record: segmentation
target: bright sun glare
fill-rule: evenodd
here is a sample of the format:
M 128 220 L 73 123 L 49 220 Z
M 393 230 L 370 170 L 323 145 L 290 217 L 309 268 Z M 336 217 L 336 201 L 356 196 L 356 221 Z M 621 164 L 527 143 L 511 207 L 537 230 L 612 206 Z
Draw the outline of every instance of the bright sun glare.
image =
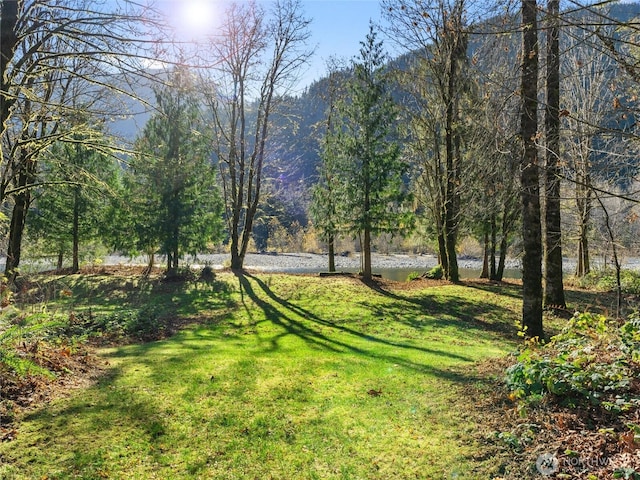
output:
M 213 27 L 215 16 L 214 0 L 189 0 L 181 2 L 180 23 L 181 30 L 193 35 L 199 35 L 207 33 Z

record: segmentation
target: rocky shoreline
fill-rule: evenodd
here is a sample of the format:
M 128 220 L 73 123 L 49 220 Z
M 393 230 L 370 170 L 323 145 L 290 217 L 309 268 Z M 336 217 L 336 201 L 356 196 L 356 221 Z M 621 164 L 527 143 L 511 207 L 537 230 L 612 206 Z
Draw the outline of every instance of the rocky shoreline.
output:
M 328 256 L 324 254 L 300 253 L 248 253 L 245 259 L 244 268 L 274 272 L 317 271 L 327 270 L 328 266 Z M 437 265 L 438 261 L 435 255 L 384 254 L 372 253 L 372 265 L 374 270 L 402 269 L 406 270 L 411 269 L 419 272 L 428 270 Z M 186 263 L 196 266 L 203 265 L 208 265 L 214 268 L 222 268 L 229 264 L 229 254 L 211 254 L 209 255 L 199 255 L 194 259 L 184 259 Z M 360 254 L 345 254 L 335 256 L 336 269 L 354 270 L 360 268 Z M 460 268 L 469 269 L 482 269 L 482 259 L 464 256 L 458 258 Z M 516 269 L 520 267 L 519 262 L 515 261 L 509 261 L 508 268 Z
M 300 253 L 250 253 L 245 256 L 245 269 L 268 272 L 299 273 L 323 272 L 328 270 L 328 254 Z M 424 273 L 438 264 L 436 255 L 400 254 L 388 254 L 372 253 L 372 265 L 374 272 L 397 270 L 407 272 Z M 208 266 L 215 269 L 222 269 L 230 265 L 230 256 L 227 252 L 217 254 L 202 254 L 195 257 L 187 256 L 181 260 L 181 265 L 197 268 Z M 360 270 L 360 253 L 344 253 L 335 257 L 336 271 L 356 272 Z M 149 260 L 145 257 L 131 257 L 119 255 L 109 255 L 103 259 L 102 264 L 109 266 L 127 266 L 146 265 Z M 482 258 L 463 255 L 458 257 L 459 269 L 474 272 L 482 269 Z M 40 271 L 56 268 L 51 260 L 42 259 L 25 265 L 27 271 Z M 521 267 L 520 259 L 507 259 L 506 269 L 511 277 L 518 278 Z M 624 259 L 623 269 L 640 270 L 640 257 L 629 257 Z M 575 260 L 564 258 L 564 271 L 570 274 L 575 271 Z M 602 268 L 602 257 L 592 258 L 592 268 Z M 162 256 L 156 256 L 156 265 L 162 266 L 165 260 Z

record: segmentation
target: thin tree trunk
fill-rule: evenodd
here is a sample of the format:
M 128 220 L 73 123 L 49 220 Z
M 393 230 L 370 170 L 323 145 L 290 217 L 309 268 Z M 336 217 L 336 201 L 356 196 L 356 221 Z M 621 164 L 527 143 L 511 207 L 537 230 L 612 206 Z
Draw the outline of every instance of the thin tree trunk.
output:
M 329 272 L 335 272 L 335 244 L 334 246 L 335 240 L 334 235 L 329 236 L 328 247 L 328 266 Z
M 442 226 L 442 222 L 439 223 L 438 230 L 437 238 L 438 244 L 438 257 L 439 263 L 443 268 L 446 278 L 448 278 L 448 266 L 449 268 L 447 257 L 447 252 L 445 244 L 445 239 L 443 230 Z
M 490 246 L 491 244 L 490 253 L 490 268 L 489 277 L 491 280 L 495 280 L 496 274 L 496 266 L 495 259 L 496 249 L 497 231 L 496 218 L 495 214 L 491 214 L 491 233 Z
M 445 238 L 446 244 L 447 257 L 448 267 L 448 280 L 453 282 L 457 282 L 460 280 L 459 273 L 456 250 L 457 239 L 457 235 L 453 232 L 447 234 Z
M 523 265 L 523 297 L 522 324 L 526 336 L 543 338 L 544 334 L 542 318 L 542 242 L 539 181 L 539 172 L 536 141 L 538 124 L 537 113 L 538 46 L 537 8 L 536 0 L 522 0 L 522 20 L 523 34 L 521 94 L 522 99 L 521 130 L 523 149 L 521 164 L 521 195 L 523 211 L 523 244 L 524 248 Z
M 492 280 L 497 281 L 503 281 L 506 260 L 507 244 L 507 237 L 508 236 L 504 235 L 501 240 L 500 249 L 499 259 L 497 268 L 494 277 L 492 277 Z
M 15 278 L 18 274 L 17 270 L 20 264 L 21 256 L 21 247 L 25 224 L 30 201 L 30 192 L 26 190 L 21 193 L 17 194 L 12 212 L 8 242 L 6 263 L 5 268 L 5 275 L 9 278 Z
M 489 243 L 489 233 L 486 229 L 486 224 L 485 229 L 483 240 L 484 247 L 483 252 L 483 264 L 481 273 L 479 278 L 489 278 L 489 252 L 490 248 Z
M 605 219 L 605 224 L 612 248 L 612 255 L 614 260 L 614 264 L 616 272 L 616 290 L 617 294 L 616 309 L 616 318 L 620 318 L 622 311 L 622 297 L 621 274 L 621 266 L 618 255 L 614 232 L 611 226 L 610 216 L 602 200 L 599 196 L 596 196 L 598 202 L 604 213 Z
M 155 265 L 155 255 L 153 251 L 149 251 L 148 254 L 148 263 L 146 269 L 145 267 L 144 275 L 148 275 L 152 272 Z
M 79 201 L 80 203 L 79 187 L 74 187 L 74 203 L 73 207 L 72 230 L 72 272 L 76 274 L 79 270 Z
M 588 230 L 591 208 L 591 191 L 588 186 L 589 177 L 581 175 L 576 183 L 576 204 L 578 212 L 578 247 L 576 276 L 580 277 L 584 276 L 590 272 L 589 246 L 588 241 Z
M 365 228 L 364 233 L 363 247 L 362 253 L 364 262 L 363 263 L 363 278 L 369 281 L 372 277 L 371 252 L 371 233 L 369 228 Z
M 509 202 L 507 202 L 504 207 L 503 211 L 501 227 L 501 231 L 500 250 L 498 264 L 495 274 L 492 280 L 499 281 L 503 281 L 508 245 L 508 237 L 511 230 L 513 220 L 510 211 Z
M 548 306 L 565 308 L 566 304 L 563 283 L 561 235 L 560 188 L 560 169 L 559 165 L 560 147 L 560 122 L 559 113 L 560 91 L 559 25 L 559 0 L 548 0 L 547 56 L 546 77 L 547 100 L 545 112 L 546 151 L 545 186 L 545 241 L 544 250 L 545 272 L 544 304 Z

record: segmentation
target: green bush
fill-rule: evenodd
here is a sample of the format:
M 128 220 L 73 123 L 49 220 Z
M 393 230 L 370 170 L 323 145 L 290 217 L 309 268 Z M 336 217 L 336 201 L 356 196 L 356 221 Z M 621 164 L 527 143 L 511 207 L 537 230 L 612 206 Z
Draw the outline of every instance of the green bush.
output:
M 141 338 L 154 338 L 165 329 L 161 321 L 158 309 L 152 306 L 147 306 L 133 313 L 125 325 L 125 333 Z
M 530 401 L 537 401 L 547 395 L 565 403 L 573 404 L 584 402 L 600 405 L 609 409 L 624 409 L 638 402 L 628 395 L 631 379 L 638 375 L 637 360 L 640 356 L 640 318 L 635 314 L 619 328 L 615 322 L 607 320 L 604 316 L 587 313 L 581 313 L 574 316 L 560 334 L 556 335 L 545 345 L 530 343 L 520 353 L 517 363 L 507 369 L 506 384 L 514 398 Z
M 606 291 L 611 291 L 616 290 L 617 286 L 615 270 L 609 269 L 593 270 L 583 277 L 576 279 L 577 283 L 581 288 L 594 289 Z M 640 272 L 629 270 L 621 270 L 621 286 L 623 293 L 632 294 L 640 294 Z
M 123 309 L 104 315 L 95 315 L 90 312 L 71 313 L 67 321 L 58 329 L 58 333 L 61 338 L 75 339 L 82 338 L 97 338 L 105 336 L 112 338 L 132 337 L 144 340 L 156 338 L 163 333 L 165 328 L 158 308 L 151 306 L 147 306 L 140 309 Z
M 425 275 L 426 278 L 439 280 L 443 278 L 444 274 L 444 271 L 442 266 L 441 265 L 437 265 L 430 269 Z
M 409 273 L 407 279 L 408 281 L 412 281 L 420 279 L 422 276 L 422 274 L 418 272 L 413 271 Z

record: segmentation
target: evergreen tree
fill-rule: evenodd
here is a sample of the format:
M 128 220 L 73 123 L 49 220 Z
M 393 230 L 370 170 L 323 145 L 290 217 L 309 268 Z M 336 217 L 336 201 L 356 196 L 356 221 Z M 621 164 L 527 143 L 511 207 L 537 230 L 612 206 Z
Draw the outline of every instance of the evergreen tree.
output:
M 339 158 L 335 150 L 335 137 L 329 132 L 323 138 L 321 156 L 322 162 L 319 169 L 319 177 L 317 182 L 313 185 L 311 190 L 312 198 L 309 211 L 312 220 L 321 240 L 327 243 L 328 249 L 328 272 L 335 272 L 335 240 L 340 231 L 337 208 L 340 171 L 337 164 Z
M 340 176 L 340 163 L 339 136 L 334 128 L 336 109 L 338 102 L 338 96 L 341 92 L 342 81 L 339 72 L 334 68 L 329 74 L 328 107 L 326 115 L 326 129 L 324 137 L 320 140 L 321 148 L 320 152 L 321 162 L 318 169 L 318 181 L 312 186 L 311 193 L 312 197 L 309 209 L 309 213 L 321 240 L 327 243 L 328 249 L 328 272 L 335 272 L 335 240 L 340 232 L 339 220 L 337 211 Z
M 29 233 L 33 238 L 45 240 L 46 247 L 44 253 L 54 254 L 58 257 L 57 265 L 58 269 L 62 268 L 64 257 L 70 254 L 72 259 L 72 272 L 78 272 L 79 266 L 81 244 L 104 238 L 111 201 L 112 186 L 117 177 L 117 163 L 98 151 L 87 147 L 79 137 L 77 143 L 61 142 L 53 146 L 51 154 L 47 156 L 43 174 L 43 186 L 36 192 L 34 210 L 28 219 Z
M 340 174 L 339 202 L 338 207 L 339 217 L 343 220 L 345 233 L 359 236 L 362 244 L 362 273 L 365 278 L 371 278 L 371 235 L 385 232 L 396 233 L 408 224 L 408 216 L 403 210 L 403 204 L 408 199 L 402 176 L 407 172 L 407 165 L 401 159 L 399 146 L 394 137 L 394 128 L 397 112 L 388 87 L 387 76 L 384 70 L 385 60 L 381 42 L 378 41 L 372 24 L 365 41 L 361 43 L 360 56 L 353 63 L 353 77 L 348 81 L 346 101 L 338 105 L 338 116 L 335 134 L 337 138 Z
M 215 168 L 211 161 L 210 140 L 206 134 L 197 98 L 192 89 L 188 70 L 178 69 L 172 73 L 169 85 L 156 91 L 157 113 L 148 121 L 136 143 L 139 154 L 133 160 L 129 180 L 131 199 L 129 203 L 132 209 L 138 249 L 151 254 L 157 250 L 167 258 L 167 272 L 176 273 L 179 258 L 185 253 L 197 254 L 220 237 L 222 222 L 222 202 L 215 180 Z

